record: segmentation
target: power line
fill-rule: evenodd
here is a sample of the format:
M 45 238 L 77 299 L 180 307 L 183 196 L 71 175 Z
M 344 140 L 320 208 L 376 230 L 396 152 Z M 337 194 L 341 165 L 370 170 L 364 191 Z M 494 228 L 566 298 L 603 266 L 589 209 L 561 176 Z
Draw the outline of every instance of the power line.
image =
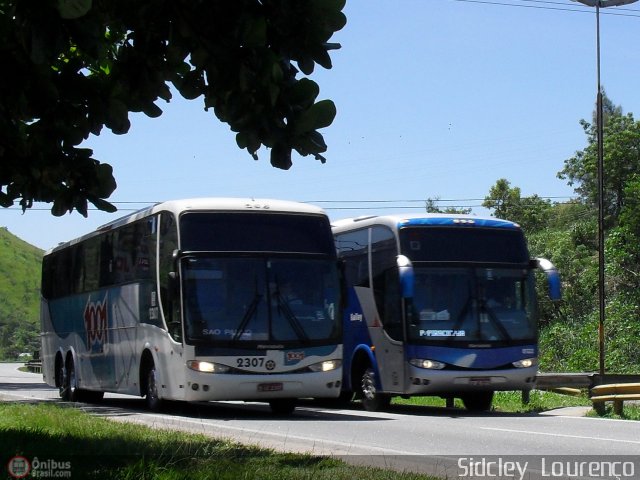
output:
M 305 200 L 304 203 L 398 203 L 402 202 L 409 203 L 424 202 L 428 200 L 431 200 L 437 203 L 442 202 L 458 202 L 481 201 L 485 200 L 484 196 L 483 198 L 462 198 L 454 199 L 430 198 L 416 199 L 396 199 L 398 200 L 389 199 L 385 200 L 377 199 L 349 200 Z M 538 198 L 547 200 L 562 199 L 570 199 L 573 197 L 565 196 L 546 196 L 544 197 L 538 196 Z M 528 197 L 520 197 L 524 199 Z
M 588 13 L 593 14 L 593 9 L 579 5 L 574 6 L 569 4 L 558 2 L 538 0 L 517 0 L 521 2 L 527 2 L 530 4 L 518 3 L 513 3 L 508 1 L 486 0 L 451 0 L 458 2 L 510 7 L 536 9 L 556 11 L 561 11 L 579 13 Z M 600 11 L 601 15 L 606 15 L 637 18 L 640 18 L 640 10 L 625 8 L 616 8 L 616 11 Z M 618 13 L 622 11 L 634 13 Z M 547 6 L 549 5 L 559 5 L 557 6 Z
M 440 205 L 446 208 L 481 208 L 485 198 L 459 198 L 455 199 L 426 198 L 422 199 L 363 199 L 349 200 L 345 199 L 333 200 L 300 200 L 301 203 L 315 204 L 322 207 L 326 210 L 338 211 L 359 210 L 387 210 L 391 209 L 424 210 L 428 201 L 433 201 L 435 205 Z M 140 208 L 125 207 L 130 205 L 150 206 L 160 202 L 154 201 L 112 201 L 113 205 L 124 205 L 124 208 L 118 208 L 118 212 L 137 212 Z M 568 196 L 536 196 L 536 199 L 552 201 L 557 205 L 570 203 L 576 199 Z M 0 210 L 22 213 L 22 206 L 6 207 Z M 50 211 L 50 207 L 40 206 L 35 206 L 26 210 L 30 211 Z M 525 206 L 529 197 L 524 196 L 520 199 Z M 96 208 L 88 208 L 88 211 L 102 211 Z

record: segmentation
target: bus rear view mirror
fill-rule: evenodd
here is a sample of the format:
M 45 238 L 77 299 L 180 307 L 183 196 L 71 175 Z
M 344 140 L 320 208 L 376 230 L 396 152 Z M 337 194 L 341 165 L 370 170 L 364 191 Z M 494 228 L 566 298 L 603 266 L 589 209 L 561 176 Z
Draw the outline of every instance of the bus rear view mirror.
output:
M 559 274 L 556 267 L 548 260 L 544 258 L 536 258 L 532 260 L 533 266 L 538 268 L 544 272 L 547 278 L 549 298 L 554 301 L 557 301 L 561 299 L 561 283 Z
M 410 259 L 403 255 L 397 255 L 397 264 L 399 272 L 400 284 L 402 297 L 406 299 L 414 297 L 414 270 Z
M 168 278 L 167 281 L 167 293 L 170 300 L 173 301 L 177 299 L 179 295 L 179 263 L 181 255 L 180 250 L 176 249 L 172 253 L 172 270 L 167 273 Z

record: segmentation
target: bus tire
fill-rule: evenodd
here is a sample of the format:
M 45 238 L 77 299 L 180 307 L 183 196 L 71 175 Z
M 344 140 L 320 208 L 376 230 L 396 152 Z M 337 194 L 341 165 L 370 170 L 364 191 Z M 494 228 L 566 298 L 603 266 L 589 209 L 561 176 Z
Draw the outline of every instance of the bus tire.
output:
M 79 401 L 79 391 L 77 385 L 77 378 L 74 363 L 72 357 L 69 357 L 64 368 L 64 373 L 60 397 L 65 401 L 74 402 Z
M 269 403 L 271 410 L 274 414 L 283 415 L 289 415 L 293 413 L 296 407 L 296 399 L 275 399 L 268 402 Z
M 64 367 L 64 363 L 60 355 L 57 355 L 55 363 L 55 383 L 59 391 L 59 395 L 62 400 L 66 400 L 65 396 L 66 394 L 66 372 Z
M 470 411 L 477 412 L 486 412 L 491 410 L 494 393 L 493 391 L 479 391 L 477 392 L 467 393 L 461 396 L 462 401 L 466 409 Z
M 374 369 L 370 367 L 363 372 L 361 379 L 361 399 L 364 410 L 373 412 L 385 410 L 389 406 L 391 398 L 390 396 L 383 394 L 377 391 L 376 380 L 376 375 Z
M 155 365 L 151 362 L 146 373 L 145 394 L 145 401 L 147 408 L 152 411 L 156 411 L 160 410 L 162 405 L 162 401 L 160 397 L 158 392 L 157 377 L 157 371 Z

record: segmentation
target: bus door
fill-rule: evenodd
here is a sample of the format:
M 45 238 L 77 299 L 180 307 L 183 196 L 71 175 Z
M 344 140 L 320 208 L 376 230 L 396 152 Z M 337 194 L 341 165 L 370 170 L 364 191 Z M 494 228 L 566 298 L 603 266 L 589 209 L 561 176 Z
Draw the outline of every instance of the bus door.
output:
M 384 392 L 403 393 L 405 390 L 405 363 L 403 337 L 401 272 L 398 261 L 398 251 L 395 236 L 389 228 L 382 226 L 375 226 L 370 229 L 371 261 L 371 283 L 375 302 L 371 302 L 368 306 L 373 311 L 365 311 L 365 318 L 374 319 L 369 326 L 372 342 L 375 347 L 374 353 L 377 360 L 381 384 Z
M 375 347 L 374 353 L 377 361 L 377 365 L 379 372 L 381 385 L 384 392 L 395 393 L 402 393 L 406 390 L 404 368 L 405 370 L 404 351 L 404 345 L 402 341 L 392 339 L 381 325 L 369 327 L 372 343 Z

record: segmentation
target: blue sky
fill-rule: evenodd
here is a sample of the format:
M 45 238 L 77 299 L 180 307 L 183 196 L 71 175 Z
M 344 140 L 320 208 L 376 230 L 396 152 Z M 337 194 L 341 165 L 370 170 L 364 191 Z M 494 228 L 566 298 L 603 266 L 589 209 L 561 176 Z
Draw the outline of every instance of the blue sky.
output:
M 156 201 L 206 196 L 278 198 L 316 203 L 325 208 L 332 219 L 364 214 L 421 210 L 425 199 L 440 197 L 440 205 L 474 206 L 477 214 L 487 213 L 478 207 L 498 178 L 506 178 L 525 195 L 536 194 L 561 200 L 571 197 L 574 190 L 555 176 L 569 157 L 586 146 L 586 138 L 578 120 L 591 118 L 596 92 L 595 13 L 569 0 L 497 0 L 493 2 L 450 0 L 349 0 L 344 10 L 349 23 L 331 39 L 342 44 L 342 49 L 332 52 L 333 69 L 317 69 L 311 77 L 320 85 L 320 99 L 331 98 L 339 110 L 333 125 L 321 131 L 328 145 L 327 164 L 294 154 L 293 167 L 287 172 L 270 167 L 268 151 L 261 151 L 257 162 L 236 146 L 234 134 L 202 107 L 202 100 L 187 101 L 176 95 L 170 104 L 159 103 L 164 112 L 157 120 L 133 113 L 129 133 L 119 137 L 106 130 L 83 145 L 94 149 L 94 157 L 113 166 L 119 189 L 110 198 L 121 210 L 114 215 L 90 210 L 88 220 L 75 213 L 57 219 L 42 204 L 22 215 L 20 208 L 0 209 L 0 226 L 44 250 L 83 234 L 111 220 Z M 602 83 L 612 101 L 640 118 L 640 4 L 601 10 Z

